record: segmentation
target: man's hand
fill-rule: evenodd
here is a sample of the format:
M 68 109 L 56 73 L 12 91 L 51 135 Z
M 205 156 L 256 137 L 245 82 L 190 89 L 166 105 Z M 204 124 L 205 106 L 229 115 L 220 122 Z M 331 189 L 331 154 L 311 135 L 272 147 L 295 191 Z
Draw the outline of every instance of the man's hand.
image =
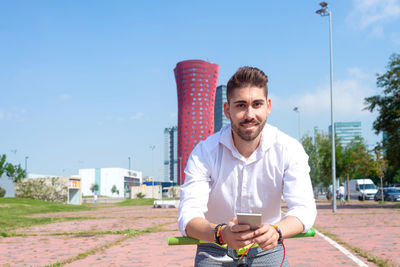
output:
M 255 238 L 254 236 L 253 240 L 260 246 L 263 250 L 268 250 L 272 249 L 276 247 L 278 243 L 279 235 L 275 228 L 271 225 L 266 223 L 263 223 L 258 229 L 254 231 Z
M 256 235 L 255 236 L 255 231 L 250 230 L 250 226 L 248 225 L 239 225 L 237 220 L 238 219 L 234 218 L 226 225 L 222 227 L 221 232 L 223 241 L 231 248 L 234 249 L 239 249 L 248 245 L 254 242 L 253 240 Z

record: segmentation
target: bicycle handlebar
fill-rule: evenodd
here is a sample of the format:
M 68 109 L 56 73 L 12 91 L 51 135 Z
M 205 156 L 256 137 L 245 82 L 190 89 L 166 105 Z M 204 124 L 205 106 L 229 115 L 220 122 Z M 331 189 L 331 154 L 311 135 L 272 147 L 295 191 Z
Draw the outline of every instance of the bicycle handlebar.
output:
M 188 237 L 169 237 L 168 240 L 168 245 L 193 245 L 203 243 L 209 243 L 211 242 L 205 241 L 203 241 L 196 239 Z M 315 231 L 312 227 L 308 232 L 304 233 L 301 233 L 291 237 L 290 238 L 310 237 L 316 236 L 315 235 Z

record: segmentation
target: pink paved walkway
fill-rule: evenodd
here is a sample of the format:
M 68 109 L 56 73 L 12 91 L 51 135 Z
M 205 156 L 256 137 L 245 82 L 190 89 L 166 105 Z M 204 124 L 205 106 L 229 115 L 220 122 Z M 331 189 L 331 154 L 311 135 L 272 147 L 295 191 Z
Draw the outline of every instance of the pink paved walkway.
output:
M 43 266 L 74 258 L 80 253 L 84 253 L 99 247 L 112 244 L 109 248 L 91 253 L 82 259 L 72 261 L 68 266 L 193 266 L 195 246 L 167 246 L 167 236 L 180 236 L 176 224 L 177 209 L 154 209 L 150 207 L 115 207 L 91 211 L 57 214 L 57 216 L 80 216 L 93 217 L 93 219 L 78 221 L 70 221 L 21 229 L 15 232 L 31 235 L 24 237 L 16 237 L 0 238 L 0 266 L 8 264 L 12 266 Z M 318 217 L 316 223 L 317 228 L 335 235 L 343 241 L 351 245 L 362 249 L 382 259 L 390 259 L 395 267 L 400 265 L 400 212 L 399 208 L 382 208 L 372 203 L 365 205 L 350 205 L 338 210 L 337 214 L 332 213 L 327 203 L 318 203 Z M 313 238 L 289 239 L 285 241 L 291 266 L 356 266 L 355 263 L 320 237 Z M 144 229 L 150 226 L 158 226 L 158 231 L 133 237 L 129 237 L 119 234 L 54 235 L 54 233 L 68 232 L 122 230 L 130 228 L 137 229 Z M 359 257 L 370 266 L 374 265 Z M 42 216 L 55 216 L 47 214 Z
M 318 216 L 315 225 L 318 229 L 328 232 L 335 235 L 341 240 L 349 244 L 365 251 L 372 255 L 380 258 L 389 260 L 394 266 L 400 266 L 400 204 L 379 205 L 372 202 L 368 202 L 361 206 L 357 200 L 350 205 L 346 205 L 337 209 L 337 213 L 333 214 L 328 203 L 319 203 Z

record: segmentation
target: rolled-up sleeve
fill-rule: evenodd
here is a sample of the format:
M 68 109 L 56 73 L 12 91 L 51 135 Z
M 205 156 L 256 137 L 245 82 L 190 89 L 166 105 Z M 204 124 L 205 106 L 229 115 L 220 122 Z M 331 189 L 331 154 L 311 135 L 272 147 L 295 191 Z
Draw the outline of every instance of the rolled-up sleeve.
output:
M 188 160 L 185 172 L 185 181 L 180 190 L 180 202 L 178 214 L 178 227 L 183 236 L 186 236 L 186 227 L 190 220 L 197 217 L 204 218 L 204 213 L 207 212 L 207 206 L 210 190 L 210 172 L 207 166 L 206 157 L 204 149 L 200 143 L 192 152 Z
M 310 170 L 308 163 L 308 157 L 300 143 L 296 142 L 286 148 L 291 150 L 290 151 L 286 150 L 285 153 L 287 155 L 283 180 L 284 181 L 283 194 L 285 200 L 288 206 L 288 210 L 285 216 L 293 216 L 299 219 L 303 223 L 304 229 L 304 233 L 308 231 L 313 225 L 317 214 L 314 196 L 311 181 L 309 174 Z

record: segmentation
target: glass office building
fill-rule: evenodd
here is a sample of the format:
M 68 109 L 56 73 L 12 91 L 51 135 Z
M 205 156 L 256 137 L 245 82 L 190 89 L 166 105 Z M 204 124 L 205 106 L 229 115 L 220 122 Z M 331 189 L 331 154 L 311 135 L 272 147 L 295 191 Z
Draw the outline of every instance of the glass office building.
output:
M 174 127 L 165 128 L 164 131 L 164 180 L 167 182 L 177 182 L 178 179 L 177 174 L 177 164 L 178 160 L 177 153 L 177 126 L 172 126 Z
M 216 93 L 214 109 L 214 132 L 218 132 L 223 126 L 230 124 L 230 120 L 226 118 L 225 113 L 224 115 L 224 110 L 223 106 L 226 101 L 227 103 L 226 89 L 227 89 L 226 85 L 221 85 L 216 88 Z
M 340 144 L 344 147 L 348 145 L 355 137 L 362 137 L 361 122 L 336 122 L 334 123 L 335 127 L 335 134 L 339 139 L 340 137 Z M 329 133 L 331 133 L 331 126 L 329 126 Z

